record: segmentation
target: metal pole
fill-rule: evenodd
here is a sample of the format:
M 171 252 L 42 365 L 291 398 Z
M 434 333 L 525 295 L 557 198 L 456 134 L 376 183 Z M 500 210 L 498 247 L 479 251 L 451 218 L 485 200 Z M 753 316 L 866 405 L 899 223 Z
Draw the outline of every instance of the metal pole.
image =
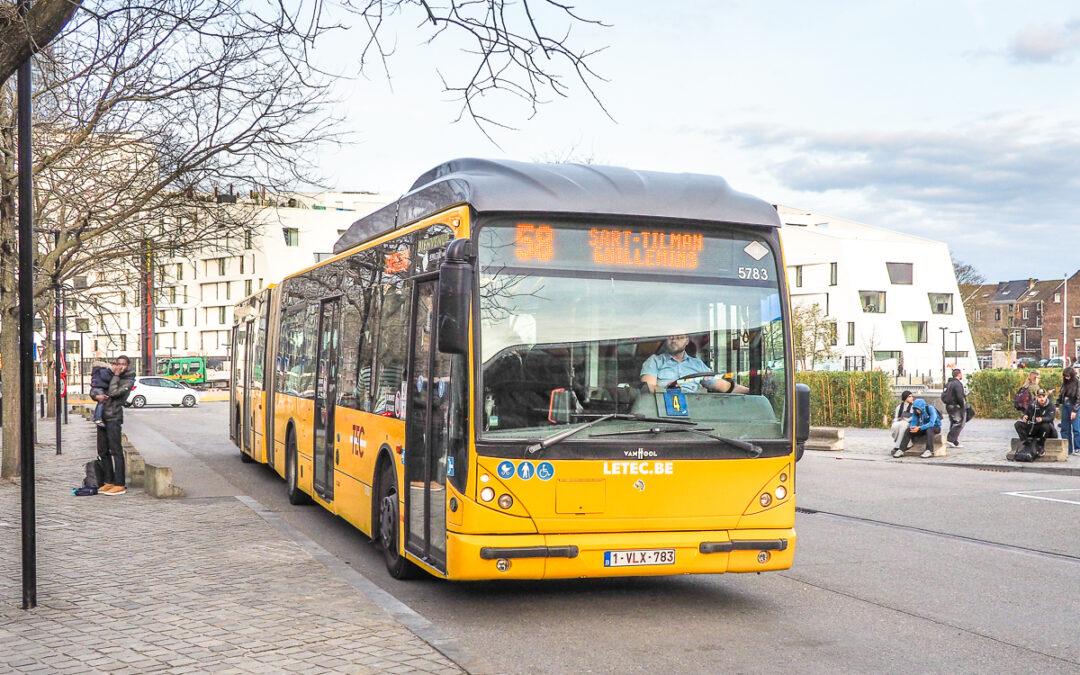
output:
M 941 327 L 940 329 L 942 332 L 942 382 L 944 387 L 946 380 L 946 337 L 947 327 Z
M 33 332 L 33 280 L 34 259 L 31 130 L 31 63 L 29 58 L 18 68 L 17 83 L 18 170 L 19 260 L 18 296 L 19 300 L 20 404 L 21 538 L 22 568 L 22 609 L 33 609 L 37 603 L 35 476 L 33 436 L 35 429 L 34 413 Z M 29 10 L 30 0 L 20 0 L 19 13 L 24 17 Z
M 86 393 L 85 384 L 85 360 L 83 340 L 83 333 L 79 331 L 79 353 L 80 375 L 80 394 L 85 397 Z
M 59 262 L 57 257 L 54 272 L 54 342 L 55 410 L 56 455 L 62 454 L 62 427 L 61 412 L 62 400 L 61 389 L 62 383 L 60 322 L 61 318 L 61 310 L 60 285 L 58 276 Z M 58 251 L 60 236 L 59 229 L 54 234 L 54 254 Z
M 1065 365 L 1065 361 L 1064 357 L 1067 353 L 1068 346 L 1067 337 L 1068 302 L 1068 283 L 1069 277 L 1067 271 L 1064 276 L 1063 307 L 1063 326 L 1062 347 L 1060 351 L 1060 356 L 1062 356 L 1063 365 Z

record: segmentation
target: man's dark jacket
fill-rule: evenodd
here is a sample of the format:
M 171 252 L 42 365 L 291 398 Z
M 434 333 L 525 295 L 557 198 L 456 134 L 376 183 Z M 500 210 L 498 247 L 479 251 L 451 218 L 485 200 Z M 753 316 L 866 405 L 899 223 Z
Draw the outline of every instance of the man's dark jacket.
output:
M 966 404 L 966 397 L 963 385 L 961 381 L 955 377 L 949 379 L 941 397 L 943 402 L 949 407 L 958 407 L 963 408 Z
M 108 398 L 104 403 L 102 417 L 103 421 L 117 421 L 123 424 L 123 414 L 124 404 L 135 380 L 135 373 L 129 367 L 117 377 L 113 377 L 109 384 L 107 392 Z

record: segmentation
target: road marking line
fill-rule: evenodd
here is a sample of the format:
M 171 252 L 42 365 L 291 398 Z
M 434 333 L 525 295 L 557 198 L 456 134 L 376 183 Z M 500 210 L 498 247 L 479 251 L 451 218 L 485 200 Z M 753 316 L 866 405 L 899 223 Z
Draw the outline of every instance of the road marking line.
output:
M 1069 488 L 1067 489 L 1052 489 L 1006 492 L 1005 495 L 1045 501 L 1064 503 L 1076 505 L 1080 506 L 1080 501 L 1076 500 L 1064 499 L 1046 496 L 1041 495 L 1047 493 L 1074 492 L 1080 492 L 1080 488 Z

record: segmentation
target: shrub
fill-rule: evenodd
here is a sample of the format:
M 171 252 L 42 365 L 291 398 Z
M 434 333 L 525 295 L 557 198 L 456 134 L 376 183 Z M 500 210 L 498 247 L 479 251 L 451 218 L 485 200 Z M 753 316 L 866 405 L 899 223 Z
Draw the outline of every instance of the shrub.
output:
M 1013 399 L 1016 393 L 1025 380 L 1029 371 L 1017 369 L 985 369 L 972 374 L 969 383 L 970 390 L 969 401 L 975 409 L 977 416 L 988 418 L 1015 418 L 1018 414 L 1013 405 Z M 1062 368 L 1044 368 L 1039 370 L 1041 377 L 1040 386 L 1049 390 L 1054 390 L 1054 401 L 1062 382 Z
M 808 385 L 811 391 L 811 424 L 815 426 L 887 428 L 896 402 L 887 374 L 879 371 L 805 371 L 796 373 L 796 382 Z

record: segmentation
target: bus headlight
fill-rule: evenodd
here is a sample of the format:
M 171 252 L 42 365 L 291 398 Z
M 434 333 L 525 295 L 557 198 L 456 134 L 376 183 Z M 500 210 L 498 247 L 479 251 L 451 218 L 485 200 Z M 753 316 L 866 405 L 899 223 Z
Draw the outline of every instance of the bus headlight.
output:
M 514 503 L 512 497 L 508 494 L 501 494 L 498 499 L 498 505 L 503 509 L 510 509 Z
M 495 496 L 495 492 L 493 488 L 489 486 L 490 487 L 484 487 L 480 492 L 480 497 L 482 501 L 488 502 L 492 501 Z
M 775 495 L 777 500 L 783 500 L 787 496 L 787 492 L 785 486 L 778 486 L 775 491 Z
M 772 500 L 772 495 L 766 491 L 765 493 L 761 494 L 759 501 L 762 507 L 767 507 L 771 504 Z

